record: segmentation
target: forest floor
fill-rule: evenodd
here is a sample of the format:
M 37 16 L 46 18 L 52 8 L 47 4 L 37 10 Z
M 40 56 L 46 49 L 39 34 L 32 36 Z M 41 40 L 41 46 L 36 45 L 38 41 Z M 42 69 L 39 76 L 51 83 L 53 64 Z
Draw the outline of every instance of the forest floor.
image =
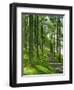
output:
M 49 55 L 49 58 L 48 65 L 38 64 L 30 65 L 28 64 L 24 67 L 23 72 L 24 75 L 30 75 L 43 74 L 52 74 L 59 73 L 63 73 L 63 63 L 57 61 L 57 59 L 56 61 L 54 57 L 51 56 L 53 55 Z
M 26 75 L 30 75 L 43 74 L 52 74 L 59 73 L 63 73 L 63 67 L 61 63 L 50 63 L 49 66 L 50 67 L 48 67 L 41 65 L 28 66 L 24 67 L 24 74 Z

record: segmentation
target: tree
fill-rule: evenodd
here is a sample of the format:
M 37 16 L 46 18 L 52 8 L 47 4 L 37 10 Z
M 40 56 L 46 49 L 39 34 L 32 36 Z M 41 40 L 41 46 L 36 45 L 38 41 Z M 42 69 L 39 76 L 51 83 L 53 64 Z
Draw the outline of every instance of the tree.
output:
M 31 66 L 33 63 L 32 64 L 33 60 L 32 62 L 33 58 L 33 15 L 29 15 L 29 59 Z

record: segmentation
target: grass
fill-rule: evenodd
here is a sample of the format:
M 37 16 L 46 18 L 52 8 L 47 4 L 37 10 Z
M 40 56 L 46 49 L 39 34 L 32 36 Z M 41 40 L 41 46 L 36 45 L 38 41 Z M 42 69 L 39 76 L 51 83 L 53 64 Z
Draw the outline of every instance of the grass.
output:
M 37 65 L 33 66 L 28 66 L 24 67 L 23 75 L 24 74 L 25 75 L 29 75 L 42 74 L 51 74 L 55 71 L 54 70 L 53 68 L 49 66 L 48 68 L 44 66 L 40 65 Z

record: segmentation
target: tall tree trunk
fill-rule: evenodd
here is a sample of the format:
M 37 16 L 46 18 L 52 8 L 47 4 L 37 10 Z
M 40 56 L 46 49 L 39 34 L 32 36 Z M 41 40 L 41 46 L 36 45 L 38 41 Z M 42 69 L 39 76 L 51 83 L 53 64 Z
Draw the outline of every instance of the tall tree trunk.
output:
M 55 29 L 54 31 L 54 58 L 55 56 Z
M 38 18 L 38 14 L 36 17 L 37 28 L 36 26 L 37 30 L 36 28 L 37 36 L 37 57 L 39 57 L 39 52 L 38 48 L 39 42 L 38 43 L 39 39 L 38 41 L 39 31 L 39 27 Z
M 61 31 L 60 24 L 60 15 L 57 19 L 57 52 L 59 56 L 59 62 L 61 62 L 61 46 L 60 35 Z
M 33 65 L 33 61 L 32 63 L 33 59 L 33 15 L 29 15 L 29 57 L 30 65 Z
M 41 33 L 42 45 L 41 46 L 42 54 L 43 56 L 43 25 L 41 25 Z
M 59 31 L 58 24 L 59 26 L 58 21 L 58 16 L 57 18 L 57 54 L 58 52 L 58 47 L 59 39 L 58 41 L 59 37 Z
M 60 38 L 61 28 L 59 24 L 59 62 L 61 62 L 61 42 Z M 59 17 L 59 21 L 58 21 L 60 25 L 60 15 Z

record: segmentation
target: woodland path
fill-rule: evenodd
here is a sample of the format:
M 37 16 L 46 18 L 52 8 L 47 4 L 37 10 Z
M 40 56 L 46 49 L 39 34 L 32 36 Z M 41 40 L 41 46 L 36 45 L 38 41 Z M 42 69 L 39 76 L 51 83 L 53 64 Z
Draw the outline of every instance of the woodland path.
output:
M 63 71 L 63 67 L 62 63 L 56 62 L 58 61 L 54 59 L 56 58 L 52 57 L 52 55 L 49 55 L 49 65 L 54 68 L 55 72 L 58 73 L 62 73 Z

